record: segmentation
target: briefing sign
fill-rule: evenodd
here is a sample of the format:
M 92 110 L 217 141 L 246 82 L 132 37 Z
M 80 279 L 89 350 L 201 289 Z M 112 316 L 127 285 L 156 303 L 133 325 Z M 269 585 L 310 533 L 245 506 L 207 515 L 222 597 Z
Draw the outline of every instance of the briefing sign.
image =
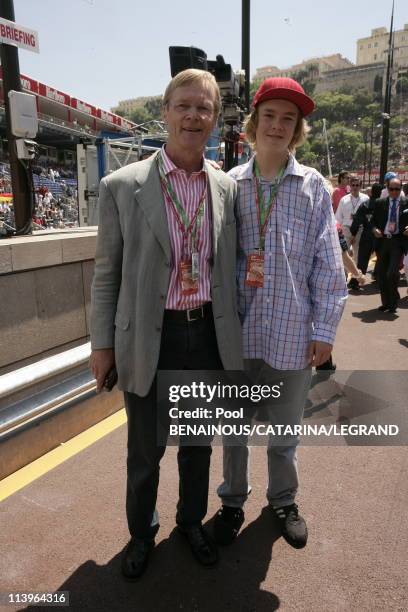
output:
M 0 43 L 7 44 L 39 53 L 39 48 L 38 33 L 30 29 L 26 28 L 6 19 L 0 18 Z

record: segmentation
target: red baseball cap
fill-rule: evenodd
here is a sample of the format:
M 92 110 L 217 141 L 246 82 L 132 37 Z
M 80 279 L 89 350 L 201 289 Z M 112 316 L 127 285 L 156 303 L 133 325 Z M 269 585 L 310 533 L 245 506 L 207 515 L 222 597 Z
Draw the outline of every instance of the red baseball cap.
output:
M 275 99 L 282 99 L 287 100 L 295 104 L 299 109 L 303 117 L 312 113 L 315 107 L 313 100 L 305 94 L 304 90 L 300 84 L 292 78 L 282 77 L 273 77 L 265 79 L 256 92 L 252 104 L 254 108 L 260 103 L 266 100 Z

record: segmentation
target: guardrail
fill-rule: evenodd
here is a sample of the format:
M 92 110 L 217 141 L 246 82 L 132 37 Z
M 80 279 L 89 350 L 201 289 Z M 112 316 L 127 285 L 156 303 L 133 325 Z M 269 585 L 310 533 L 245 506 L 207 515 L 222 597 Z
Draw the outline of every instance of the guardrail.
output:
M 35 363 L 0 376 L 0 441 L 6 435 L 17 428 L 63 407 L 68 407 L 73 402 L 87 398 L 94 394 L 96 390 L 96 382 L 88 368 L 88 361 L 90 353 L 90 342 L 42 360 Z

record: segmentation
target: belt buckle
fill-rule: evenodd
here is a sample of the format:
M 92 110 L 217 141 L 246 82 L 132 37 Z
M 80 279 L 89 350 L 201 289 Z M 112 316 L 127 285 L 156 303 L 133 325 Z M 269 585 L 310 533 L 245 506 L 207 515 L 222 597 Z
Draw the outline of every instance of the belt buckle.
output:
M 386 235 L 387 239 L 391 239 L 392 238 L 392 234 L 388 234 Z
M 204 317 L 203 305 L 199 307 L 193 309 L 189 309 L 186 311 L 187 315 L 187 321 L 189 322 L 193 322 L 201 318 L 205 318 Z M 191 318 L 191 313 L 198 310 L 201 310 L 201 315 L 193 318 Z

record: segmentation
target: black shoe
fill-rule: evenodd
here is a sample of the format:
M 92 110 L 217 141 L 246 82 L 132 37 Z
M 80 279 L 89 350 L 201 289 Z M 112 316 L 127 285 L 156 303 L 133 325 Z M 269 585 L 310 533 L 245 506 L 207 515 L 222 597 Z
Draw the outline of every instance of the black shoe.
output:
M 122 575 L 129 581 L 137 580 L 145 571 L 147 567 L 150 552 L 154 546 L 154 540 L 133 539 L 132 537 L 126 548 L 122 560 L 121 567 Z
M 217 543 L 221 545 L 228 545 L 235 539 L 244 521 L 244 511 L 240 508 L 232 507 L 223 505 L 221 509 L 217 513 L 214 524 L 214 536 Z
M 390 307 L 389 309 L 388 307 L 388 312 L 392 314 L 396 314 L 397 312 L 397 307 Z
M 209 567 L 214 565 L 218 562 L 219 558 L 217 547 L 203 528 L 201 524 L 187 527 L 178 525 L 179 531 L 187 538 L 192 552 L 197 561 L 204 566 Z
M 356 278 L 351 278 L 347 286 L 350 289 L 355 290 L 359 290 L 360 288 L 358 281 Z
M 282 535 L 287 542 L 293 547 L 297 549 L 305 548 L 307 542 L 308 532 L 305 520 L 298 514 L 298 506 L 294 503 L 288 506 L 278 507 L 272 506 L 275 515 L 281 523 Z
M 386 305 L 382 305 L 378 307 L 378 309 L 380 312 L 384 312 L 388 310 L 390 308 Z

